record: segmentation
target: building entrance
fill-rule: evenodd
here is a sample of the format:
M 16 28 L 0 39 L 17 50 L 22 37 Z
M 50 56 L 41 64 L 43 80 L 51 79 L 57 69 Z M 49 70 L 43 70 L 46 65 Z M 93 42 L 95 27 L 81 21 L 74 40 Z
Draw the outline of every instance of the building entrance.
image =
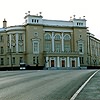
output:
M 51 67 L 54 67 L 54 60 L 51 60 Z
M 72 60 L 72 67 L 75 67 L 75 62 L 76 61 Z

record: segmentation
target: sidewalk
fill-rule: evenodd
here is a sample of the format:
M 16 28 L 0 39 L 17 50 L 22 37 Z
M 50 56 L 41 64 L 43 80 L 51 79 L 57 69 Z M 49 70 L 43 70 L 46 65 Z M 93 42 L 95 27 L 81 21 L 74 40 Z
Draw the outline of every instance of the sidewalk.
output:
M 100 69 L 99 72 L 97 72 L 95 76 L 88 82 L 90 83 L 87 83 L 87 84 L 83 89 L 78 95 L 75 99 L 76 100 L 100 100 Z

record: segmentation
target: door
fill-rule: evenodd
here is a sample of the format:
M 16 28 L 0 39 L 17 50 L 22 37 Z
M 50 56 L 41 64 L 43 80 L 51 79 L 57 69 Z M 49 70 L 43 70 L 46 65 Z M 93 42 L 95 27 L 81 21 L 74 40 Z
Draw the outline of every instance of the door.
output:
M 51 67 L 54 67 L 54 60 L 51 60 Z
M 65 67 L 65 60 L 62 60 L 62 67 Z
M 75 67 L 75 62 L 76 61 L 72 60 L 72 67 Z

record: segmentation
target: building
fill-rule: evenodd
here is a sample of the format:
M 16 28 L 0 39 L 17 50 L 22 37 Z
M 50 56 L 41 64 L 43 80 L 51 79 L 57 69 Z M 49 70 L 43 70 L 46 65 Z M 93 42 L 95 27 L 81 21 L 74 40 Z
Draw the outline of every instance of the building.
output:
M 39 67 L 37 66 L 48 68 L 49 68 L 55 67 L 60 68 L 83 67 L 93 65 L 100 65 L 100 41 L 87 31 L 86 21 L 85 17 L 77 19 L 75 16 L 71 17 L 69 21 L 55 20 L 49 20 L 45 19 L 44 20 L 40 13 L 40 15 L 30 15 L 30 13 L 29 13 L 24 17 L 25 21 L 23 25 L 18 25 L 7 27 L 7 22 L 4 18 L 3 24 L 3 28 L 0 28 L 0 67 L 19 67 L 20 63 L 24 63 L 33 67 L 35 66 Z

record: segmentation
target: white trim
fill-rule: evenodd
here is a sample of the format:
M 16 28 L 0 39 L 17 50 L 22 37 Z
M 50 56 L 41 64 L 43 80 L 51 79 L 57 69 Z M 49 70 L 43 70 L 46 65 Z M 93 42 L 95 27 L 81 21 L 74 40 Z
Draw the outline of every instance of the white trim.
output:
M 69 32 L 67 33 L 72 32 L 74 31 L 72 30 L 68 30 L 67 28 L 67 30 L 55 29 L 50 29 L 44 28 L 43 31 L 56 32 Z
M 63 32 L 62 35 L 62 51 L 64 51 L 64 43 Z
M 52 50 L 54 53 L 54 32 L 52 32 Z
M 68 56 L 67 59 L 67 67 L 70 67 L 70 60 Z
M 49 67 L 49 59 L 50 58 L 46 57 L 46 67 Z
M 18 52 L 18 33 L 16 33 L 16 52 Z

